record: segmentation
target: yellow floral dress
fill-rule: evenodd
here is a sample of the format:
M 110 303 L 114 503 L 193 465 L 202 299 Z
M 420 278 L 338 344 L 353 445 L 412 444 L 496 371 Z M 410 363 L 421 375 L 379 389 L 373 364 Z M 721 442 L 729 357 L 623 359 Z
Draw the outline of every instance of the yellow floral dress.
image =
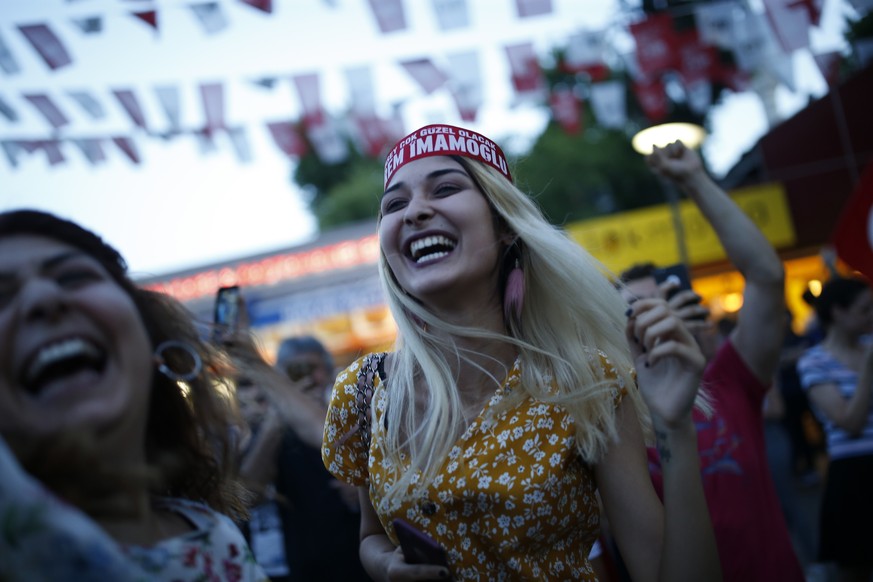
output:
M 383 418 L 387 395 L 377 375 L 372 400 L 375 413 L 369 452 L 357 431 L 344 441 L 342 437 L 357 429 L 356 373 L 364 360 L 363 356 L 338 375 L 325 425 L 322 455 L 326 468 L 338 479 L 360 487 L 369 482 L 370 498 L 389 537 L 397 544 L 391 523 L 398 516 L 430 535 L 446 549 L 453 578 L 462 580 L 597 580 L 586 557 L 599 532 L 599 509 L 593 472 L 581 459 L 576 448 L 574 422 L 564 407 L 528 398 L 515 407 L 495 414 L 488 414 L 521 380 L 518 360 L 500 388 L 452 448 L 436 479 L 422 489 L 421 497 L 403 500 L 393 507 L 385 507 L 385 493 L 393 484 L 381 444 L 385 434 Z

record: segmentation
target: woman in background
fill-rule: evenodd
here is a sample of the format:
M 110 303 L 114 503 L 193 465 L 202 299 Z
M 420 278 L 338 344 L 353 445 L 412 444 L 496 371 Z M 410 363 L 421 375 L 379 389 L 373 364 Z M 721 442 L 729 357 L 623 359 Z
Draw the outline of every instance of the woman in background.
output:
M 836 277 L 826 282 L 819 296 L 813 300 L 816 316 L 825 334 L 821 342 L 803 353 L 797 364 L 802 386 L 808 393 L 811 404 L 823 425 L 829 462 L 820 511 L 818 561 L 836 563 L 840 582 L 868 582 L 873 574 L 873 494 L 873 409 L 871 395 L 873 387 L 873 295 L 869 284 L 862 279 Z

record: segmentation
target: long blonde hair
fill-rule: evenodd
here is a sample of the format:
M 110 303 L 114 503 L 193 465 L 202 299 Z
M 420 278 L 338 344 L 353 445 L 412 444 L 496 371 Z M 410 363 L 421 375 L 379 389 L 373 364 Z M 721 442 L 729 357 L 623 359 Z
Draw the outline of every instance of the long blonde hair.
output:
M 577 447 L 584 462 L 597 463 L 611 441 L 616 439 L 616 388 L 626 387 L 625 400 L 633 404 L 647 434 L 649 427 L 648 414 L 634 385 L 633 365 L 625 334 L 626 304 L 610 280 L 608 270 L 561 229 L 548 223 L 536 203 L 496 171 L 473 159 L 451 156 L 463 166 L 488 201 L 498 225 L 515 236 L 516 253 L 505 260 L 519 260 L 524 273 L 525 295 L 521 316 L 507 320 L 505 334 L 443 323 L 401 288 L 381 252 L 378 271 L 399 331 L 387 379 L 386 438 L 384 449 L 391 466 L 398 469 L 398 481 L 388 494 L 388 500 L 406 495 L 420 470 L 425 484 L 432 480 L 465 426 L 459 394 L 455 384 L 452 361 L 464 361 L 480 368 L 451 338 L 479 338 L 512 344 L 517 349 L 521 370 L 521 383 L 507 401 L 507 406 L 527 397 L 563 405 L 575 420 Z M 415 417 L 416 386 L 427 385 L 426 414 Z M 613 378 L 604 369 L 604 358 L 616 372 Z M 492 377 L 496 390 L 503 379 Z M 401 451 L 409 464 L 401 462 Z

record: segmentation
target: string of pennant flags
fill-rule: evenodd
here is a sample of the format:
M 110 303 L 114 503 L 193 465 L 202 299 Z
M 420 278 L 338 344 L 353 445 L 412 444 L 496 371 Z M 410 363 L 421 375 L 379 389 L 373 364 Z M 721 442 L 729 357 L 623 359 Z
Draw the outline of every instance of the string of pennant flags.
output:
M 714 83 L 744 92 L 763 76 L 794 89 L 790 55 L 809 46 L 809 28 L 819 25 L 824 0 L 763 0 L 764 13 L 755 13 L 741 0 L 721 0 L 684 4 L 686 22 L 690 16 L 693 26 L 679 26 L 675 10 L 654 8 L 645 0 L 641 11 L 630 18 L 625 28 L 636 46 L 632 54 L 620 58 L 631 79 L 629 84 L 611 74 L 616 66 L 605 30 L 580 30 L 566 38 L 558 68 L 579 82 L 549 85 L 533 42 L 512 43 L 502 47 L 510 73 L 510 82 L 517 98 L 547 105 L 554 119 L 569 133 L 583 131 L 583 101 L 588 100 L 597 124 L 609 128 L 623 128 L 627 121 L 627 97 L 631 93 L 648 119 L 655 122 L 666 117 L 669 107 L 667 83 L 679 83 L 690 109 L 703 115 L 712 104 Z M 230 82 L 202 81 L 189 88 L 169 85 L 154 87 L 149 96 L 134 88 L 67 90 L 61 94 L 28 90 L 13 98 L 0 91 L 0 116 L 14 127 L 24 106 L 38 112 L 52 132 L 41 138 L 0 137 L 0 143 L 9 166 L 16 169 L 22 157 L 43 151 L 50 166 L 66 162 L 63 144 L 73 144 L 89 164 L 98 165 L 107 159 L 107 147 L 114 147 L 135 165 L 144 162 L 136 140 L 142 135 L 164 139 L 192 134 L 205 154 L 215 149 L 218 135 L 226 136 L 242 164 L 252 160 L 247 134 L 250 128 L 226 120 L 227 91 L 240 89 Z M 302 113 L 298 119 L 264 120 L 262 125 L 277 149 L 293 160 L 313 151 L 325 164 L 337 163 L 347 158 L 349 142 L 366 155 L 377 157 L 404 132 L 400 102 L 388 117 L 378 114 L 373 89 L 373 71 L 366 65 L 345 70 L 351 110 L 340 115 L 328 112 L 321 97 L 321 78 L 317 72 L 259 77 L 247 84 L 256 90 L 272 91 L 282 79 L 291 79 Z M 485 96 L 478 48 L 439 56 L 397 60 L 397 64 L 427 96 L 441 90 L 449 91 L 461 120 L 474 123 Z M 224 9 L 229 0 L 218 2 L 180 2 L 124 12 L 159 31 L 162 10 L 181 7 L 190 11 L 208 34 L 218 34 L 230 25 Z M 51 22 L 17 24 L 15 28 L 51 72 L 72 65 L 73 59 Z M 135 133 L 113 131 L 109 136 L 66 136 L 70 106 L 95 122 L 105 119 L 110 106 L 122 109 Z M 408 28 L 404 0 L 366 0 L 379 31 L 387 35 Z M 471 27 L 469 0 L 430 0 L 440 31 Z M 194 88 L 198 91 L 203 125 L 182 127 L 181 92 Z M 512 0 L 517 18 L 531 18 L 553 12 L 552 0 Z M 826 81 L 836 83 L 841 55 L 837 52 L 814 55 Z M 0 35 L 0 71 L 11 77 L 22 72 L 18 60 Z M 105 19 L 99 15 L 74 19 L 81 34 L 100 34 Z M 156 100 L 164 115 L 163 123 L 156 124 L 144 113 L 143 98 Z M 274 11 L 273 0 L 234 0 L 268 16 Z M 853 8 L 863 14 L 873 9 L 873 0 L 852 0 Z M 873 56 L 873 44 L 855 47 L 867 61 Z

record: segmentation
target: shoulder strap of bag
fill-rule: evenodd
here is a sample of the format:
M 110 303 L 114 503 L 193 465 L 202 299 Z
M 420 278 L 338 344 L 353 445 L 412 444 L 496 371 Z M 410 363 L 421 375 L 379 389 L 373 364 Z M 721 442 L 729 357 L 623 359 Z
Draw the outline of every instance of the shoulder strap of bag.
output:
M 358 431 L 366 448 L 369 449 L 371 433 L 371 407 L 374 388 L 374 381 L 383 364 L 386 353 L 369 354 L 364 360 L 361 367 L 357 373 L 356 396 L 356 407 L 358 415 Z

